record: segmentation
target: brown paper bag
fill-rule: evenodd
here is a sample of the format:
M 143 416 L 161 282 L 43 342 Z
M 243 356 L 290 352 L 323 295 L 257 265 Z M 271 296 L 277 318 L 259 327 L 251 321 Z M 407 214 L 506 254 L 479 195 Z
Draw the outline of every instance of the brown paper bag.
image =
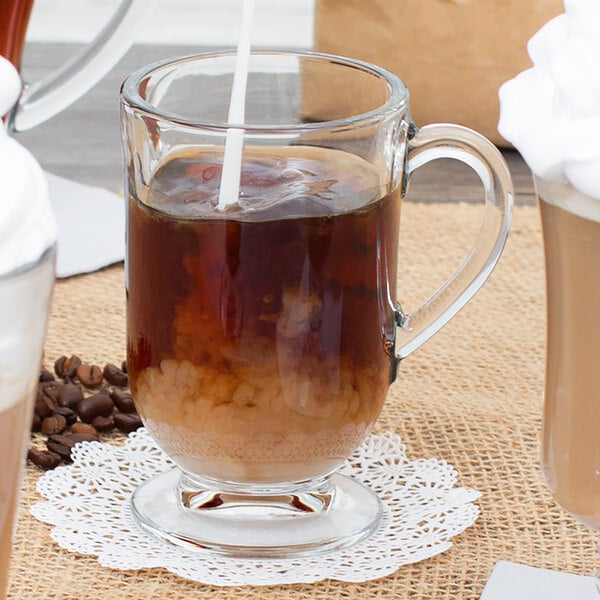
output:
M 526 52 L 526 44 L 531 35 L 553 16 L 563 12 L 563 0 L 316 0 L 315 43 L 316 50 L 363 59 L 393 71 L 406 83 L 410 93 L 412 115 L 418 125 L 436 122 L 454 122 L 476 129 L 499 145 L 508 145 L 497 132 L 499 107 L 497 93 L 501 84 L 529 66 L 530 62 Z

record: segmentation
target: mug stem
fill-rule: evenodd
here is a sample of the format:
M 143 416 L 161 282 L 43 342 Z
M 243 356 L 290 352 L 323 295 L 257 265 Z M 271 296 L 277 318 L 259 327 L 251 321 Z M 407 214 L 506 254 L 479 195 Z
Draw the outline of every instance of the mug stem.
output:
M 222 489 L 201 484 L 175 469 L 145 482 L 134 491 L 131 501 L 133 513 L 139 523 L 153 534 L 178 546 L 194 550 L 210 550 L 220 554 L 240 557 L 289 558 L 319 554 L 350 546 L 370 536 L 378 527 L 383 514 L 383 505 L 375 493 L 356 480 L 337 473 L 317 480 L 313 487 L 310 482 L 301 482 L 295 488 L 288 485 L 286 490 L 257 493 Z

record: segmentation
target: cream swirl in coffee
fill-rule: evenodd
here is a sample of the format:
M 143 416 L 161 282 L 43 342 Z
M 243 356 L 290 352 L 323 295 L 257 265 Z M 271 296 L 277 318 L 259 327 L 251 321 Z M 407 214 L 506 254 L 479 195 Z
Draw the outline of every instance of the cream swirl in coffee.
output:
M 46 180 L 41 168 L 30 152 L 9 136 L 0 122 L 0 275 L 6 274 L 35 261 L 50 247 L 54 244 L 56 237 L 56 225 L 49 201 Z M 5 115 L 17 101 L 21 88 L 19 75 L 10 62 L 0 56 L 0 115 Z
M 542 179 L 553 182 L 569 182 L 581 192 L 593 198 L 600 199 L 600 71 L 600 2 L 596 0 L 565 0 L 565 12 L 549 21 L 529 41 L 527 50 L 534 65 L 500 87 L 499 93 L 501 110 L 498 131 L 519 150 L 533 172 Z

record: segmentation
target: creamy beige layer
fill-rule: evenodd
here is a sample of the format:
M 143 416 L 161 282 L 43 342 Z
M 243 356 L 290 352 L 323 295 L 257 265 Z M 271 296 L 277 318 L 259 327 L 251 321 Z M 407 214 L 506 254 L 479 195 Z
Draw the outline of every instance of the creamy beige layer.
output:
M 583 218 L 541 198 L 540 205 L 545 245 L 547 290 L 547 321 L 548 325 L 543 446 L 543 468 L 548 485 L 559 503 L 589 526 L 600 529 L 600 376 L 598 359 L 600 355 L 600 222 Z
M 253 369 L 243 365 L 226 373 L 207 366 L 196 366 L 188 361 L 163 360 L 159 368 L 147 368 L 140 374 L 137 384 L 136 403 L 148 427 L 161 446 L 186 470 L 215 478 L 246 482 L 270 482 L 306 479 L 335 469 L 360 443 L 379 414 L 387 391 L 387 379 L 374 369 L 341 369 L 336 389 L 329 388 L 313 375 L 316 370 L 311 368 L 308 358 L 297 370 L 281 373 L 276 364 Z

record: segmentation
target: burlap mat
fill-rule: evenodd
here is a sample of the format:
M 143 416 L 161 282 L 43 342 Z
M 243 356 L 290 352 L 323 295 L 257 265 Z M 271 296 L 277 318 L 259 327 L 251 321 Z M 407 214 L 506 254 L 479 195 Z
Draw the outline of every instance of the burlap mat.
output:
M 9 598 L 79 600 L 228 598 L 328 600 L 332 598 L 409 598 L 413 599 L 478 598 L 495 562 L 503 559 L 590 575 L 596 567 L 595 535 L 577 524 L 554 503 L 544 486 L 537 466 L 544 355 L 544 302 L 542 248 L 536 208 L 522 207 L 515 210 L 513 228 L 504 255 L 491 278 L 475 298 L 444 330 L 403 363 L 378 425 L 401 434 L 411 458 L 434 456 L 448 460 L 460 473 L 459 484 L 473 487 L 484 493 L 479 503 L 482 513 L 475 525 L 454 539 L 454 547 L 438 557 L 400 569 L 392 576 L 360 585 L 328 581 L 315 584 L 261 588 L 216 588 L 187 581 L 162 570 L 123 572 L 101 568 L 95 558 L 69 554 L 50 539 L 49 528 L 29 515 L 26 508 L 39 498 L 34 485 L 40 471 L 27 467 Z M 46 348 L 48 362 L 62 354 L 75 352 L 89 362 L 120 361 L 124 356 L 124 298 L 122 266 L 57 283 Z M 402 301 L 413 307 L 454 268 L 478 226 L 479 212 L 474 206 L 406 204 L 403 214 L 401 260 Z

